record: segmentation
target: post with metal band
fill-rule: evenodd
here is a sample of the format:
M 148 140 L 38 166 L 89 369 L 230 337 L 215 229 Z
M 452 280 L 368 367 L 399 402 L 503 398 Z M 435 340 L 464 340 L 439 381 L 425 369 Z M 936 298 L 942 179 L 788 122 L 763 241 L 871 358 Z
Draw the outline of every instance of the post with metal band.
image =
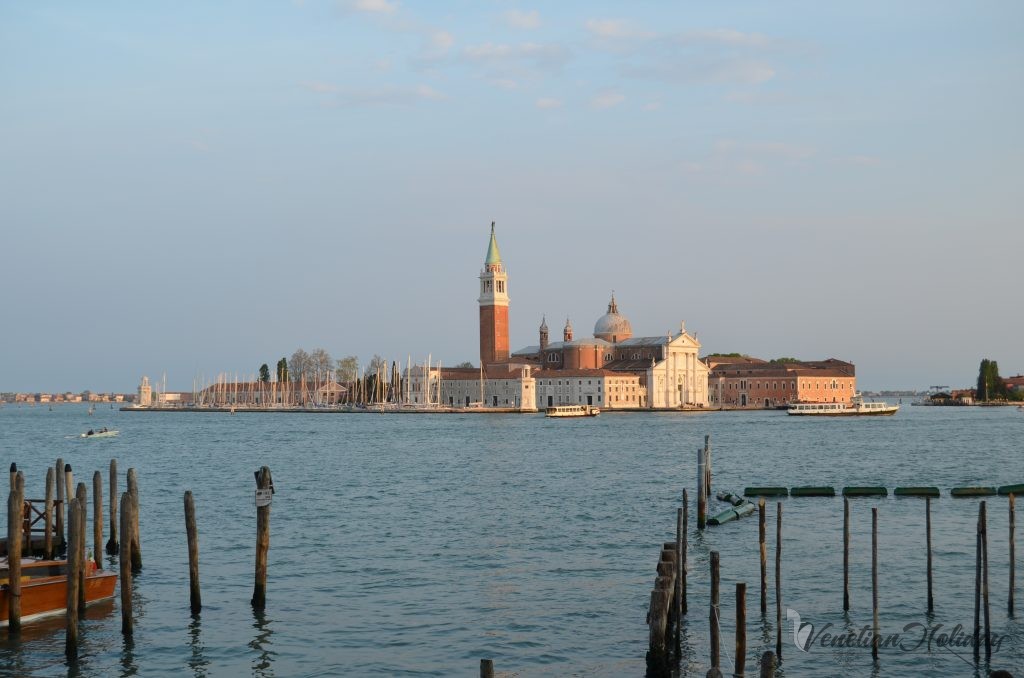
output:
M 776 546 L 775 571 L 776 605 L 777 609 L 776 618 L 776 631 L 777 635 L 776 646 L 776 656 L 777 662 L 782 662 L 782 638 L 783 630 L 781 573 L 782 532 L 783 506 L 782 502 L 777 502 L 777 523 Z
M 8 582 L 7 587 L 8 609 L 8 636 L 17 636 L 21 630 L 21 607 L 22 597 L 21 574 L 21 560 L 20 555 L 22 536 L 23 477 L 15 469 L 12 473 L 12 484 L 8 500 L 7 546 L 8 550 Z
M 133 502 L 129 493 L 125 492 L 120 496 L 119 540 L 120 602 L 122 621 L 122 633 L 126 636 L 132 636 L 133 632 L 132 597 L 132 582 L 131 559 L 132 540 L 131 536 L 133 520 L 132 518 Z
M 103 535 L 103 514 L 102 491 L 102 476 L 99 471 L 95 471 L 93 478 L 93 508 L 94 512 L 93 521 L 93 558 L 98 569 L 101 563 L 104 545 L 102 537 Z

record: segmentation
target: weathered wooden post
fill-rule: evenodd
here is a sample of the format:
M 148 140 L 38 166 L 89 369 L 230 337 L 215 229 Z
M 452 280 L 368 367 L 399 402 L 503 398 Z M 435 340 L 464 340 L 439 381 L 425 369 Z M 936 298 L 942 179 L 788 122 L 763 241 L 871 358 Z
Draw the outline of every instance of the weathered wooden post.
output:
M 8 634 L 12 637 L 21 633 L 21 607 L 22 597 L 21 574 L 21 560 L 20 556 L 22 536 L 23 500 L 19 493 L 18 473 L 12 463 L 12 483 L 8 501 L 7 545 L 8 573 L 7 595 L 8 599 Z
M 480 668 L 480 678 L 494 678 L 494 671 L 493 660 L 489 659 L 481 659 Z
M 983 575 L 982 579 L 983 595 L 984 617 L 984 632 L 985 652 L 986 660 L 991 659 L 991 638 L 989 592 L 988 559 L 987 538 L 987 510 L 984 500 L 981 504 L 981 531 L 982 553 L 982 563 Z
M 683 490 L 683 520 L 681 562 L 681 615 L 687 614 L 687 570 L 686 565 L 687 561 L 688 541 L 688 493 L 686 489 Z
M 118 552 L 118 510 L 117 478 L 117 464 L 116 460 L 111 460 L 109 469 L 110 523 L 110 537 L 107 542 L 106 547 L 106 552 L 111 555 L 116 555 Z
M 720 668 L 720 643 L 719 622 L 720 618 L 719 601 L 720 566 L 720 555 L 718 551 L 710 551 L 710 569 L 711 585 L 709 618 L 710 624 L 711 664 L 712 668 Z
M 766 504 L 763 497 L 758 500 L 759 522 L 759 547 L 760 569 L 760 608 L 762 617 L 767 616 L 767 555 L 766 532 Z
M 74 497 L 75 489 L 72 468 L 70 464 L 65 464 L 63 469 L 64 477 L 65 491 L 68 502 Z
M 24 557 L 32 557 L 31 540 L 31 525 L 32 519 L 30 506 L 26 503 L 25 494 L 25 480 L 23 471 L 19 471 L 16 480 L 16 486 L 19 496 L 22 512 L 20 526 L 22 531 L 21 552 Z
M 981 627 L 981 570 L 982 558 L 981 553 L 982 549 L 981 522 L 985 503 L 983 500 L 979 507 L 979 513 L 976 528 L 976 552 L 975 585 L 974 623 L 973 640 L 973 651 L 974 659 L 977 661 L 980 655 Z
M 1009 496 L 1009 584 L 1008 601 L 1008 616 L 1012 617 L 1014 613 L 1015 564 L 1015 495 L 1011 493 Z
M 734 676 L 744 676 L 745 670 L 746 640 L 746 608 L 745 601 L 746 587 L 745 583 L 736 583 L 736 618 L 735 667 Z
M 56 501 L 55 507 L 56 511 L 55 524 L 56 522 L 56 541 L 55 550 L 59 551 L 63 550 L 66 544 L 64 527 L 65 503 L 65 483 L 64 464 L 62 458 L 57 458 L 55 465 Z
M 133 502 L 129 492 L 121 494 L 120 507 L 119 537 L 120 541 L 119 548 L 120 592 L 122 623 L 122 633 L 130 637 L 133 633 L 131 551 L 132 541 L 131 535 L 133 522 L 132 516 Z
M 141 571 L 142 567 L 142 561 L 139 528 L 139 514 L 140 510 L 138 482 L 136 472 L 134 468 L 129 468 L 127 474 L 127 488 L 133 504 L 131 531 L 131 565 L 133 574 Z
M 848 497 L 844 497 L 844 512 L 843 535 L 843 611 L 849 611 L 849 556 L 850 534 L 850 510 Z
M 93 478 L 93 508 L 94 512 L 93 523 L 94 561 L 98 569 L 102 560 L 101 556 L 104 546 L 102 537 L 103 533 L 102 478 L 100 471 L 95 471 Z
M 54 541 L 53 536 L 54 526 L 53 522 L 55 479 L 54 469 L 51 467 L 47 469 L 44 517 L 44 559 L 52 559 L 54 556 Z
M 699 447 L 697 453 L 698 458 L 697 511 L 697 524 L 698 530 L 704 531 L 706 523 L 706 487 L 705 464 L 705 451 Z
M 932 554 L 931 525 L 930 497 L 926 497 L 926 536 L 927 558 L 927 610 L 930 615 L 933 611 L 933 585 Z
M 776 605 L 777 609 L 776 618 L 776 631 L 777 635 L 776 646 L 776 653 L 777 661 L 782 661 L 782 627 L 783 623 L 782 604 L 781 565 L 783 505 L 782 502 L 777 502 L 777 517 L 775 571 Z
M 76 491 L 76 498 L 79 504 L 79 549 L 78 557 L 79 569 L 79 585 L 78 592 L 79 598 L 78 611 L 81 618 L 85 618 L 86 606 L 86 572 L 87 568 L 86 553 L 86 545 L 88 540 L 87 523 L 87 489 L 84 482 L 79 482 Z
M 774 654 L 770 651 L 766 651 L 761 655 L 760 666 L 760 678 L 774 678 L 776 662 Z
M 676 648 L 680 641 L 680 637 L 682 610 L 682 598 L 683 572 L 685 568 L 683 561 L 683 548 L 682 543 L 685 538 L 683 531 L 683 510 L 681 507 L 677 509 L 676 538 L 676 567 L 674 589 L 673 614 L 675 621 L 674 634 L 673 638 Z
M 877 661 L 880 642 L 879 627 L 878 596 L 877 542 L 877 527 L 878 521 L 877 508 L 872 508 L 872 597 L 873 619 L 872 654 L 873 659 Z
M 710 434 L 706 434 L 704 447 L 706 480 L 704 487 L 705 489 L 705 497 L 711 496 L 712 492 L 712 482 L 713 478 L 712 465 L 712 456 L 710 442 Z
M 184 493 L 184 506 L 189 560 L 190 598 L 191 612 L 194 617 L 199 614 L 202 606 L 201 601 L 199 575 L 199 554 L 194 501 L 191 490 Z
M 257 531 L 254 592 L 251 601 L 254 608 L 258 610 L 265 609 L 266 598 L 267 560 L 270 538 L 270 517 L 271 497 L 273 492 L 271 473 L 267 466 L 263 466 L 255 473 L 257 486 L 256 500 L 257 508 Z
M 80 527 L 82 522 L 80 505 L 77 498 L 71 498 L 69 493 L 68 511 L 67 570 L 66 597 L 66 643 L 65 650 L 66 656 L 70 661 L 78 658 L 78 632 L 79 610 L 78 612 L 81 561 L 80 556 L 81 549 L 80 544 L 83 537 Z

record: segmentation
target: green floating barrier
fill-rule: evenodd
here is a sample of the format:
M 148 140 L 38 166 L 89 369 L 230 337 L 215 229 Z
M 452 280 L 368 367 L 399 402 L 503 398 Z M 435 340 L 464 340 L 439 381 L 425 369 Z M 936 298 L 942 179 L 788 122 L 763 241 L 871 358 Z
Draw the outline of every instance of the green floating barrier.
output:
M 895 496 L 937 497 L 940 497 L 940 491 L 938 487 L 924 486 L 918 487 L 897 487 L 894 492 Z
M 998 487 L 998 495 L 1005 496 L 1010 494 L 1019 495 L 1024 494 L 1024 484 L 1016 484 L 1014 485 L 1006 485 Z
M 744 491 L 744 496 L 789 496 L 789 490 L 785 487 L 746 487 Z
M 996 495 L 997 492 L 995 488 L 991 487 L 961 487 L 951 489 L 950 494 L 954 497 L 970 497 L 991 496 Z
M 849 486 L 843 488 L 842 492 L 843 496 L 853 497 L 862 496 L 888 496 L 888 489 L 884 487 L 862 486 Z
M 795 497 L 833 497 L 836 495 L 834 487 L 818 486 L 807 486 L 805 487 L 795 487 L 790 489 L 790 496 Z
M 724 501 L 728 502 L 734 506 L 739 506 L 745 502 L 746 500 L 734 494 L 726 492 L 727 493 L 718 493 L 717 497 L 720 501 Z
M 726 510 L 708 519 L 708 525 L 721 525 L 740 518 L 735 509 L 726 509 Z

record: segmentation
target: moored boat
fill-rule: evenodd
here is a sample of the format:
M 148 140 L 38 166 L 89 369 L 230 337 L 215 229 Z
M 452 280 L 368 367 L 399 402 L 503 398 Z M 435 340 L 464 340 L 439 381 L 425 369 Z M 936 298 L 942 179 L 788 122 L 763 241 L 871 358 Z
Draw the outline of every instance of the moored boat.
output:
M 546 416 L 559 418 L 566 417 L 581 417 L 598 416 L 600 413 L 600 409 L 596 407 L 588 405 L 563 405 L 559 406 L 554 406 L 546 408 Z
M 895 414 L 899 409 L 900 405 L 890 405 L 884 402 L 865 401 L 859 393 L 853 397 L 851 403 L 795 403 L 790 405 L 787 410 L 787 415 L 800 416 L 883 416 Z
M 23 558 L 21 562 L 21 622 L 62 613 L 66 610 L 67 596 L 67 561 Z M 116 572 L 96 569 L 94 561 L 86 560 L 89 567 L 85 579 L 85 599 L 87 605 L 114 597 L 115 586 L 118 576 Z M 0 560 L 0 628 L 8 625 L 9 568 L 7 557 Z

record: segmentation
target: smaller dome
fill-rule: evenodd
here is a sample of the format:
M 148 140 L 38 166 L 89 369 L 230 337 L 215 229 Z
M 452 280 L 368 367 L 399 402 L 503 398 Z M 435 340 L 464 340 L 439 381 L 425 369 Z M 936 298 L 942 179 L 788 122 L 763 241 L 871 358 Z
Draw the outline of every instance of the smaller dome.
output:
M 595 337 L 612 343 L 623 341 L 632 337 L 632 331 L 631 324 L 625 316 L 619 314 L 614 294 L 613 293 L 606 314 L 599 318 L 595 325 L 594 332 Z

